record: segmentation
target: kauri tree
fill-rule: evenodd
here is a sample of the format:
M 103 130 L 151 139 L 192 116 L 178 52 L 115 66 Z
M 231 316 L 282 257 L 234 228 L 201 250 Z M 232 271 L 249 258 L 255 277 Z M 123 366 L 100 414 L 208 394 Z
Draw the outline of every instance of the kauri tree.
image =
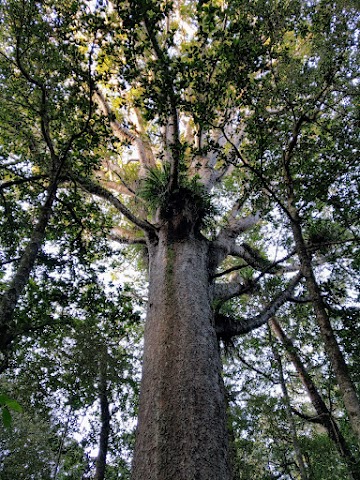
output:
M 5 223 L 2 232 L 4 278 L 0 315 L 1 349 L 4 370 L 20 338 L 36 328 L 21 312 L 33 274 L 54 247 L 76 258 L 95 248 L 97 238 L 131 245 L 147 265 L 149 281 L 138 424 L 132 471 L 132 480 L 228 480 L 237 474 L 231 454 L 219 342 L 236 345 L 236 338 L 268 323 L 287 302 L 306 303 L 332 367 L 354 440 L 360 442 L 360 406 L 347 355 L 333 326 L 336 308 L 333 285 L 355 280 L 358 269 L 357 168 L 359 106 L 355 99 L 358 88 L 358 14 L 355 3 L 350 1 L 200 1 L 64 1 L 6 0 L 1 5 L 0 64 L 1 101 L 1 199 Z M 273 350 L 290 423 L 292 410 L 276 345 Z M 295 459 L 301 478 L 307 478 L 306 465 L 293 428 Z M 359 478 L 357 459 L 344 455 L 352 478 Z M 343 288 L 344 302 L 355 300 L 351 283 Z M 275 334 L 289 347 L 273 319 Z

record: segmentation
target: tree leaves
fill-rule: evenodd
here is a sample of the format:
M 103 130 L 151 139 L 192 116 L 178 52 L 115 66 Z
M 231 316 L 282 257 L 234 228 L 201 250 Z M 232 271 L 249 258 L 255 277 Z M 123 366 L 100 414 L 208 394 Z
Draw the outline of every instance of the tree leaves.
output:
M 3 425 L 6 427 L 10 427 L 10 426 L 12 422 L 12 418 L 11 411 L 21 413 L 23 410 L 20 404 L 15 400 L 9 397 L 8 395 L 4 394 L 0 394 L 0 407 L 2 410 L 2 417 Z

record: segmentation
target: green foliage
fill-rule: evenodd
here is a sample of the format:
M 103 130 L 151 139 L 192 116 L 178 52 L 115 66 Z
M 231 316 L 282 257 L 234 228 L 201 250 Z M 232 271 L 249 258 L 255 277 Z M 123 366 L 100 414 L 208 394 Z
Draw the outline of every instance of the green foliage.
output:
M 12 419 L 11 415 L 11 411 L 18 412 L 22 412 L 22 408 L 20 404 L 15 400 L 11 398 L 5 394 L 0 394 L 0 406 L 2 410 L 2 420 L 4 427 L 10 427 Z
M 215 211 L 212 205 L 211 196 L 207 194 L 203 186 L 199 181 L 199 176 L 194 176 L 189 178 L 184 167 L 180 172 L 178 189 L 173 192 L 169 192 L 168 188 L 170 173 L 170 168 L 168 163 L 163 164 L 165 165 L 149 168 L 146 178 L 142 182 L 141 186 L 138 193 L 140 197 L 146 201 L 151 213 L 155 214 L 158 209 L 164 214 L 178 198 L 183 203 L 187 201 L 197 213 L 197 217 L 201 219 L 201 224 L 209 224 L 211 217 Z
M 149 207 L 150 211 L 154 214 L 159 207 L 166 205 L 168 199 L 167 190 L 170 172 L 169 164 L 165 163 L 163 166 L 159 166 L 155 167 L 149 169 L 147 173 L 146 179 L 143 181 L 139 191 L 139 196 L 144 199 Z
M 211 227 L 215 239 L 234 202 L 241 198 L 238 217 L 260 211 L 263 223 L 240 237 L 262 256 L 278 258 L 292 254 L 294 242 L 289 223 L 286 167 L 292 176 L 293 204 L 297 210 L 320 289 L 355 383 L 359 383 L 359 184 L 358 180 L 359 120 L 359 17 L 356 1 L 244 1 L 175 2 L 147 0 L 114 2 L 5 0 L 0 3 L 0 287 L 5 292 L 30 237 L 59 158 L 64 161 L 60 183 L 42 247 L 16 311 L 11 349 L 4 357 L 9 366 L 1 380 L 0 404 L 5 428 L 0 439 L 1 479 L 53 478 L 61 439 L 70 418 L 57 478 L 89 478 L 94 463 L 88 452 L 96 447 L 100 426 L 98 412 L 98 373 L 105 345 L 109 358 L 108 381 L 112 406 L 121 421 L 113 421 L 108 478 L 128 478 L 134 431 L 117 427 L 132 422 L 137 408 L 141 323 L 133 298 L 139 293 L 117 287 L 116 275 L 129 271 L 129 262 L 144 253 L 144 247 L 132 247 L 132 253 L 119 252 L 106 238 L 112 227 L 127 224 L 117 211 L 80 189 L 77 177 L 105 180 L 133 190 L 133 196 L 110 190 L 135 214 L 153 221 L 157 213 L 166 218 L 187 205 L 202 228 Z M 263 328 L 235 341 L 225 368 L 239 479 L 300 478 L 268 337 Z M 290 303 L 277 314 L 324 398 L 333 412 L 351 449 L 357 454 L 337 386 L 309 303 Z M 324 434 L 303 418 L 294 417 L 300 444 L 311 479 L 346 478 L 345 465 Z M 275 278 L 244 265 L 235 280 L 245 284 L 257 280 L 254 290 L 221 306 L 223 314 L 250 319 L 283 287 L 286 277 L 279 273 Z M 109 126 L 111 119 L 142 137 L 145 147 L 153 149 L 156 165 L 143 177 L 137 161 L 139 154 L 128 139 L 116 137 Z M 289 359 L 281 351 L 291 403 L 303 415 L 314 416 L 313 409 Z M 115 114 L 105 119 L 92 99 L 94 85 L 104 91 Z M 180 158 L 178 190 L 168 193 L 170 167 L 167 157 L 176 152 Z M 175 107 L 181 127 L 176 148 L 164 139 Z M 203 160 L 209 157 L 219 178 L 209 194 L 202 182 L 209 170 Z M 78 442 L 80 418 L 88 415 L 90 426 Z M 237 266 L 239 261 L 228 257 L 221 270 Z M 295 135 L 297 141 L 286 166 L 284 160 Z M 295 292 L 303 300 L 309 297 L 303 284 Z

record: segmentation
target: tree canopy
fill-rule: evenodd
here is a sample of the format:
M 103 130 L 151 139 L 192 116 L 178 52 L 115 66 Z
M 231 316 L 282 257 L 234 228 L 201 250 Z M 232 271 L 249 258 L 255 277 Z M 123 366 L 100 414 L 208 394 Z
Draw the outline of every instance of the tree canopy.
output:
M 192 296 L 176 297 L 182 283 L 206 283 L 206 306 L 222 355 L 233 479 L 360 479 L 359 326 L 359 47 L 359 14 L 356 1 L 253 0 L 169 1 L 2 0 L 0 7 L 0 290 L 0 404 L 4 421 L 0 437 L 0 478 L 130 478 L 135 421 L 138 410 L 139 374 L 145 306 L 149 298 L 147 330 L 157 330 L 151 308 L 170 316 L 172 309 L 191 317 Z M 201 244 L 195 258 L 182 246 L 189 244 L 193 250 Z M 199 257 L 207 249 L 204 273 Z M 158 273 L 165 262 L 164 275 Z M 163 280 L 164 290 L 156 290 Z

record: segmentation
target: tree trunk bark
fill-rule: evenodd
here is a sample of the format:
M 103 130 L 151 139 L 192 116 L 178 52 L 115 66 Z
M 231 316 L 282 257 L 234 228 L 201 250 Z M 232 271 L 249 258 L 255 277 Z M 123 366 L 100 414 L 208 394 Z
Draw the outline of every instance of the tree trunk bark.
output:
M 209 278 L 209 250 L 207 240 L 191 233 L 184 239 L 164 228 L 160 231 L 158 243 L 149 244 L 150 272 L 149 299 L 145 333 L 145 343 L 137 435 L 133 465 L 132 480 L 230 480 L 224 387 L 221 375 L 222 366 L 214 327 Z
M 350 477 L 355 480 L 360 480 L 360 469 L 359 464 L 351 453 L 346 441 L 336 423 L 314 383 L 304 366 L 291 339 L 287 336 L 276 319 L 272 318 L 270 325 L 272 330 L 284 347 L 297 372 L 302 383 L 307 392 L 311 402 L 317 414 L 317 423 L 321 424 L 326 430 L 330 439 L 333 441 L 339 453 L 346 463 Z
M 101 353 L 99 369 L 99 388 L 100 410 L 100 420 L 101 424 L 100 433 L 100 437 L 98 455 L 96 461 L 96 468 L 94 480 L 104 480 L 105 476 L 106 464 L 110 431 L 110 415 L 107 384 L 107 347 L 104 345 Z
M 304 460 L 299 443 L 295 422 L 293 417 L 293 413 L 291 409 L 291 402 L 286 383 L 281 357 L 274 342 L 271 338 L 271 344 L 274 358 L 277 364 L 280 379 L 280 383 L 283 395 L 285 409 L 291 434 L 294 451 L 298 466 L 301 480 L 307 480 L 309 479 L 306 466 Z
M 33 268 L 45 237 L 45 232 L 52 212 L 52 208 L 57 189 L 58 179 L 56 179 L 48 188 L 45 202 L 40 209 L 39 216 L 34 228 L 29 242 L 26 246 L 20 260 L 18 268 L 11 281 L 7 290 L 2 295 L 0 303 L 0 352 L 4 354 L 17 333 L 12 331 L 13 323 L 13 318 L 17 303 L 25 288 L 28 282 L 30 274 Z
M 358 443 L 360 446 L 360 406 L 355 387 L 351 379 L 343 353 L 341 351 L 333 330 L 320 289 L 316 280 L 312 266 L 311 259 L 307 250 L 303 236 L 299 218 L 297 212 L 290 203 L 289 209 L 293 217 L 291 224 L 297 251 L 301 266 L 312 301 L 317 321 L 325 347 L 325 349 L 334 369 L 336 378 L 350 422 L 353 431 L 357 438 Z

